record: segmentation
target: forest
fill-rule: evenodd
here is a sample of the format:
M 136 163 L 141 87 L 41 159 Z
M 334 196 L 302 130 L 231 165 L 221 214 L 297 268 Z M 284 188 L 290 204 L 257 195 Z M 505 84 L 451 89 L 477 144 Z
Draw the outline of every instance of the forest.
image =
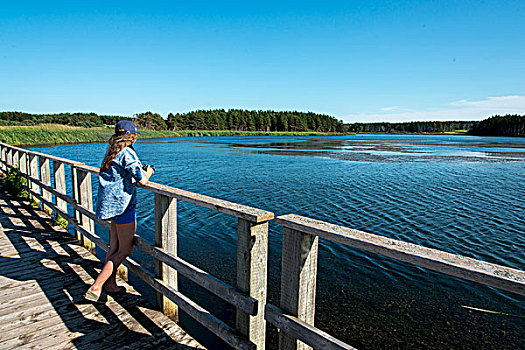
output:
M 472 135 L 517 136 L 525 136 L 525 116 L 517 115 L 493 116 L 482 121 L 419 121 L 399 123 L 359 123 L 345 124 L 341 121 L 331 116 L 309 112 L 287 111 L 270 111 L 231 109 L 213 109 L 211 110 L 198 110 L 185 113 L 169 113 L 166 119 L 159 114 L 151 112 L 139 113 L 131 117 L 113 116 L 90 113 L 33 114 L 21 112 L 0 112 L 0 126 L 17 126 L 47 124 L 59 124 L 83 127 L 101 127 L 115 124 L 117 120 L 126 119 L 133 120 L 139 128 L 158 131 L 171 130 L 177 131 L 186 130 L 221 130 L 244 131 L 281 132 L 304 132 L 375 133 L 441 133 L 462 131 Z
M 476 122 L 468 121 L 417 121 L 415 122 L 393 123 L 386 122 L 378 123 L 360 123 L 346 124 L 347 130 L 349 132 L 391 133 L 437 133 L 450 132 L 460 130 L 470 130 Z
M 473 127 L 469 130 L 468 134 L 483 136 L 525 136 L 525 116 L 513 114 L 515 115 L 508 115 L 502 116 L 496 115 L 482 121 L 475 123 Z
M 159 113 L 148 112 L 136 114 L 134 118 L 99 115 L 91 113 L 32 114 L 21 112 L 0 112 L 0 125 L 34 125 L 47 123 L 62 124 L 74 126 L 91 127 L 109 125 L 114 125 L 117 120 L 124 119 L 133 120 L 139 127 L 151 130 L 219 130 L 281 132 L 285 131 L 298 132 L 306 131 L 321 132 L 344 132 L 344 123 L 330 116 L 309 112 L 287 111 L 261 111 L 232 109 L 228 110 L 220 109 L 213 110 L 199 110 L 186 113 L 169 114 L 165 120 Z
M 287 131 L 291 132 L 302 131 L 327 132 L 344 132 L 344 123 L 330 116 L 309 112 L 287 111 L 263 111 L 232 109 L 228 110 L 220 109 L 213 110 L 199 110 L 181 114 L 169 114 L 167 120 L 167 128 L 171 130 L 226 130 L 249 131 Z
M 21 126 L 45 124 L 59 124 L 83 127 L 100 127 L 106 125 L 114 125 L 119 119 L 132 119 L 118 116 L 97 115 L 96 113 L 70 113 L 48 114 L 33 114 L 21 112 L 0 112 L 0 125 L 9 126 Z
M 353 132 L 358 133 L 362 132 L 379 133 L 442 133 L 458 131 L 467 131 L 468 135 L 491 136 L 525 136 L 525 116 L 517 115 L 508 115 L 502 116 L 496 115 L 481 121 L 421 121 L 398 123 L 390 123 L 386 122 L 380 123 L 361 123 L 345 124 L 347 132 Z

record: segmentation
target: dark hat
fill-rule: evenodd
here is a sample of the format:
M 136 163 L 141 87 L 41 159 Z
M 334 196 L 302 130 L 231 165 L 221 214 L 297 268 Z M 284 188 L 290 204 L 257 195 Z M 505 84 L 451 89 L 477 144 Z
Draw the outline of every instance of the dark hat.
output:
M 128 120 L 120 120 L 115 126 L 115 134 L 119 135 L 133 133 L 141 133 L 141 132 L 137 130 L 136 125 L 132 122 Z

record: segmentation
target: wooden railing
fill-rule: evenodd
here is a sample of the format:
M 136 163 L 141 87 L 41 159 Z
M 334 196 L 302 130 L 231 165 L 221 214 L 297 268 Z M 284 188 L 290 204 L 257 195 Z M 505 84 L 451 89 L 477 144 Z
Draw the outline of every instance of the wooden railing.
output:
M 266 304 L 266 320 L 285 332 L 280 332 L 279 343 L 280 349 L 309 349 L 306 344 L 318 349 L 353 349 L 352 347 L 330 336 L 314 327 L 315 299 L 319 237 L 377 254 L 446 274 L 508 291 L 525 296 L 525 272 L 520 270 L 489 263 L 458 255 L 356 230 L 325 222 L 296 215 L 290 214 L 277 217 L 275 222 L 283 227 L 281 291 L 280 308 L 270 304 Z
M 157 261 L 155 276 L 129 257 L 123 262 L 126 267 L 157 291 L 157 303 L 166 314 L 176 320 L 179 307 L 235 349 L 265 349 L 266 321 L 280 329 L 278 349 L 355 349 L 314 326 L 316 287 L 319 237 L 449 275 L 483 284 L 525 296 L 525 272 L 518 270 L 404 242 L 292 214 L 276 217 L 276 223 L 283 226 L 281 292 L 279 307 L 266 302 L 267 288 L 268 222 L 274 218 L 273 213 L 155 183 L 143 187 L 155 194 L 155 245 L 151 245 L 139 236 L 135 236 L 134 244 Z M 91 174 L 98 174 L 99 169 L 77 162 L 0 143 L 0 171 L 11 169 L 22 174 L 28 181 L 27 190 L 42 203 L 45 210 L 52 211 L 69 221 L 84 246 L 94 252 L 95 245 L 107 251 L 107 244 L 94 233 L 94 220 L 109 230 L 110 222 L 103 220 L 97 220 L 93 212 Z M 238 217 L 237 262 L 237 286 L 229 285 L 177 256 L 177 199 Z M 177 272 L 236 307 L 236 329 L 232 328 L 177 290 Z M 65 165 L 70 166 L 73 189 L 73 197 L 66 195 Z M 54 184 L 50 182 L 49 160 L 53 162 Z M 68 215 L 67 204 L 72 205 L 74 216 Z M 123 269 L 120 274 L 126 278 L 128 272 Z M 57 199 L 53 203 L 52 194 Z

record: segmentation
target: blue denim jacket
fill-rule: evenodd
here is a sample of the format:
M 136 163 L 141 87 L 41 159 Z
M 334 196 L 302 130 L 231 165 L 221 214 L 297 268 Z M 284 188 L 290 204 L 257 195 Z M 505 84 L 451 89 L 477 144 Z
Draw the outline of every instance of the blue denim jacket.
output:
M 136 204 L 136 183 L 146 176 L 142 169 L 142 164 L 133 148 L 129 147 L 125 147 L 122 151 L 120 151 L 112 162 L 109 168 L 99 174 L 99 185 L 96 203 L 96 218 L 101 219 L 109 219 L 122 214 L 130 204 Z

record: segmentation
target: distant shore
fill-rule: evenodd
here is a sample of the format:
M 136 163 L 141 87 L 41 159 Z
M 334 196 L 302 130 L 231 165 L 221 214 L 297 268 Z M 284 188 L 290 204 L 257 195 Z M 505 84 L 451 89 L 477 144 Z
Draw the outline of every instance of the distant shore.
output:
M 95 127 L 91 128 L 75 127 L 57 124 L 43 124 L 34 126 L 0 126 L 0 141 L 11 145 L 20 146 L 42 145 L 65 144 L 90 143 L 104 143 L 108 141 L 114 131 L 113 127 Z M 220 130 L 163 130 L 159 131 L 151 130 L 142 130 L 139 138 L 144 139 L 174 137 L 203 136 L 331 136 L 354 135 L 356 133 L 333 133 L 311 132 L 274 132 L 252 131 Z

